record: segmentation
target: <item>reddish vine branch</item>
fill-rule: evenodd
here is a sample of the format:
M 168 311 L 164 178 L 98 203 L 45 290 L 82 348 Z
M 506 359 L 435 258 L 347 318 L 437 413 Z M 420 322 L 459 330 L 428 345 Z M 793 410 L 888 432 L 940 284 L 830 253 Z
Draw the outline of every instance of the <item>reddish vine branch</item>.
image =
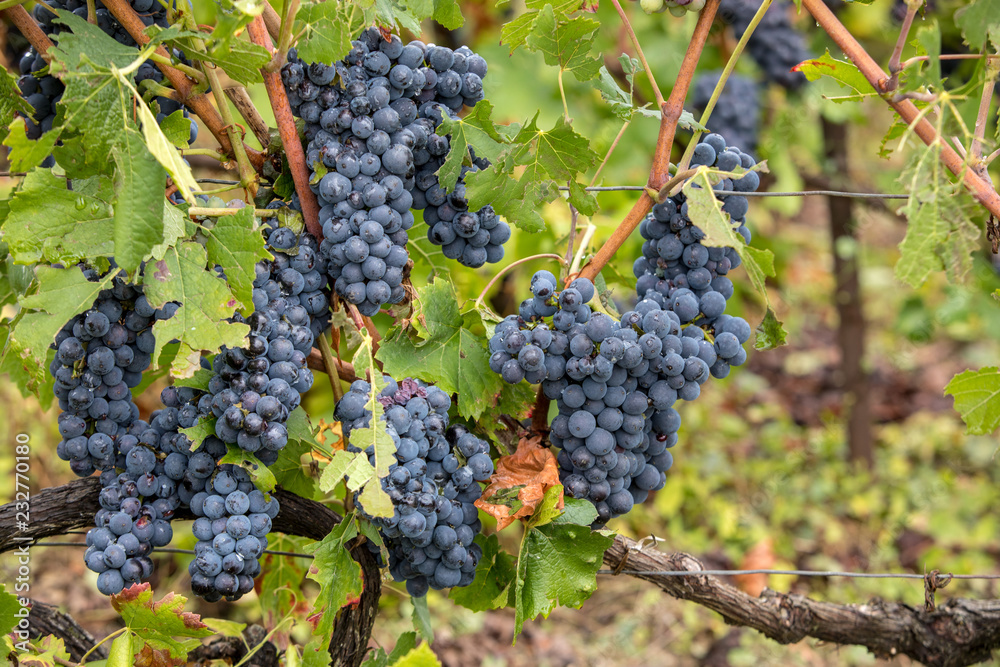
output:
M 669 178 L 670 155 L 678 122 L 683 111 L 683 105 L 721 0 L 708 0 L 699 17 L 670 95 L 661 107 L 661 122 L 650 174 L 647 185 L 654 190 L 659 190 Z M 637 227 L 655 202 L 645 191 L 611 236 L 581 271 L 580 276 L 593 280 Z
M 44 59 L 48 62 L 50 58 L 47 53 L 49 49 L 53 47 L 53 43 L 36 22 L 20 4 L 1 11 L 0 14 L 9 20 L 21 33 Z
M 990 182 L 982 178 L 964 162 L 961 156 L 939 137 L 932 124 L 925 118 L 918 119 L 920 112 L 912 102 L 906 99 L 898 100 L 890 96 L 883 96 L 886 101 L 914 131 L 927 146 L 940 146 L 940 160 L 951 172 L 960 177 L 976 199 L 994 216 L 1000 217 L 1000 197 Z M 885 93 L 891 81 L 889 77 L 825 4 L 822 0 L 803 0 L 802 4 L 817 22 L 838 45 L 878 93 Z
M 235 156 L 234 148 L 227 131 L 226 126 L 218 111 L 212 104 L 207 95 L 203 93 L 193 94 L 193 85 L 184 73 L 169 65 L 157 62 L 156 65 L 168 79 L 180 98 L 202 121 L 216 139 L 224 152 L 230 156 Z M 146 26 L 126 0 L 106 0 L 105 6 L 140 46 L 145 45 L 151 40 L 144 32 Z M 244 144 L 244 148 L 251 163 L 258 173 L 263 169 L 264 154 Z M 169 55 L 163 47 L 158 47 L 156 52 L 164 58 L 169 59 Z
M 308 167 L 289 102 L 279 73 L 268 71 L 266 65 L 261 71 L 286 155 L 287 160 L 299 199 L 307 229 L 318 240 L 322 239 L 322 228 L 319 222 L 319 205 L 315 194 L 310 188 Z M 267 49 L 272 55 L 275 51 L 263 19 L 259 15 L 248 25 L 248 33 L 252 42 Z

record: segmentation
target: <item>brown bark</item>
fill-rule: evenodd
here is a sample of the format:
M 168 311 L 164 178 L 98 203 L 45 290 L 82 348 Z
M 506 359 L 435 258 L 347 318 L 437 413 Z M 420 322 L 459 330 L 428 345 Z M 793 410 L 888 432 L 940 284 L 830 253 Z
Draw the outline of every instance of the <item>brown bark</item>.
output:
M 800 595 L 788 595 L 769 590 L 755 598 L 711 575 L 670 576 L 656 572 L 704 570 L 699 560 L 685 553 L 670 554 L 652 549 L 639 549 L 636 541 L 618 535 L 604 557 L 604 563 L 621 574 L 652 582 L 673 598 L 689 600 L 719 613 L 731 625 L 749 627 L 780 643 L 789 644 L 808 638 L 839 644 L 864 646 L 881 659 L 903 654 L 926 664 L 957 667 L 990 659 L 991 652 L 1000 647 L 1000 600 L 949 599 L 932 611 L 876 598 L 863 605 L 845 605 L 813 600 Z M 15 507 L 11 504 L 0 506 L 0 553 L 18 547 L 15 536 L 41 538 L 89 525 L 92 508 L 97 506 L 99 479 L 89 478 L 39 492 L 32 499 L 33 524 L 21 533 L 14 533 Z M 362 567 L 366 587 L 358 607 L 341 610 L 331 647 L 335 665 L 358 665 L 363 659 L 375 617 L 380 589 L 380 573 L 374 558 L 363 543 L 352 548 L 352 554 Z M 282 507 L 274 523 L 274 531 L 322 540 L 341 518 L 326 506 L 279 489 L 276 493 Z
M 717 612 L 731 625 L 749 627 L 782 644 L 790 644 L 809 638 L 837 644 L 864 646 L 879 658 L 887 659 L 903 654 L 928 665 L 958 667 L 990 659 L 992 651 L 1000 647 L 1000 600 L 979 601 L 957 598 L 948 600 L 932 611 L 875 598 L 863 605 L 847 605 L 813 600 L 801 595 L 788 595 L 767 589 L 756 599 L 711 575 L 659 575 L 654 572 L 705 570 L 697 559 L 685 553 L 670 554 L 653 549 L 636 551 L 637 543 L 629 538 L 617 536 L 604 557 L 604 563 L 615 570 L 628 558 L 620 574 L 633 576 L 654 583 L 670 596 L 694 602 Z
M 864 367 L 865 325 L 862 304 L 855 225 L 852 199 L 843 197 L 828 197 L 831 246 L 835 284 L 833 299 L 839 318 L 837 338 L 840 355 L 840 383 L 842 388 L 850 460 L 871 469 L 874 464 L 868 377 Z M 823 136 L 828 175 L 832 182 L 844 184 L 848 183 L 848 129 L 846 124 L 833 122 L 822 118 Z M 851 250 L 845 253 L 843 246 L 850 243 Z
M 50 635 L 54 635 L 64 640 L 64 645 L 72 660 L 79 661 L 96 643 L 95 639 L 70 616 L 59 611 L 57 607 L 32 599 L 28 618 L 30 638 L 35 639 Z M 90 655 L 89 659 L 94 660 L 107 659 L 109 644 L 103 644 L 95 649 Z

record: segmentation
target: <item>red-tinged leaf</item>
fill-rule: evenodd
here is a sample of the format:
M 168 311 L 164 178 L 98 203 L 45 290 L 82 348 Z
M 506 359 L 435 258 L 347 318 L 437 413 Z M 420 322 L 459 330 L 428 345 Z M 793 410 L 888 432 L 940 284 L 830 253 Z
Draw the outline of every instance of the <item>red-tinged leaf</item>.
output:
M 502 457 L 497 462 L 496 471 L 479 500 L 475 501 L 475 505 L 498 520 L 497 530 L 502 530 L 518 519 L 531 517 L 542 502 L 548 489 L 561 486 L 556 459 L 551 450 L 543 445 L 541 437 L 537 436 L 532 438 L 521 438 L 514 454 Z M 562 510 L 563 501 L 561 492 L 555 506 Z
M 134 663 L 135 667 L 175 667 L 186 664 L 186 658 L 173 658 L 168 650 L 158 649 L 153 648 L 149 644 L 145 644 L 142 648 L 134 657 Z
M 191 638 L 201 638 L 211 636 L 212 632 L 197 613 L 183 611 L 187 601 L 185 597 L 170 592 L 157 602 L 152 601 L 153 594 L 149 583 L 135 584 L 111 597 L 112 606 L 121 616 L 126 626 L 140 639 L 154 649 L 166 650 L 172 658 L 185 659 L 188 654 L 183 644 L 175 639 L 176 637 Z

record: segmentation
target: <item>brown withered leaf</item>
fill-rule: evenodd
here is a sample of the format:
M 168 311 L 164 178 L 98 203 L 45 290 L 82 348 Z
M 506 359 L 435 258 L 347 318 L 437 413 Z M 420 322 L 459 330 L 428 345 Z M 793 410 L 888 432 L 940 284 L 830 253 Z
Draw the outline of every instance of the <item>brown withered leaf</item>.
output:
M 773 541 L 769 536 L 758 542 L 745 553 L 739 569 L 747 570 L 770 569 L 775 565 L 775 555 L 773 549 Z M 767 586 L 768 574 L 760 574 L 746 574 L 734 576 L 737 587 L 753 597 L 758 597 Z
M 134 656 L 134 667 L 176 667 L 186 664 L 186 658 L 173 658 L 169 650 L 161 649 L 156 649 L 145 643 L 140 652 Z
M 549 448 L 543 445 L 540 435 L 529 438 L 521 438 L 514 454 L 502 457 L 497 461 L 496 470 L 480 499 L 475 501 L 475 505 L 495 518 L 498 522 L 497 530 L 502 530 L 518 519 L 530 517 L 543 498 L 547 489 L 560 484 L 557 461 Z M 562 510 L 564 500 L 560 498 L 557 507 Z

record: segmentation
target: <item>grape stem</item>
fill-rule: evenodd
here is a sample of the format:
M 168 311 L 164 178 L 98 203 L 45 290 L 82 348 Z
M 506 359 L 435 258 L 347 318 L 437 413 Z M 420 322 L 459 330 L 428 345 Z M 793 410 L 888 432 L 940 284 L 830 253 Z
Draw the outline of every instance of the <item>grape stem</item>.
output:
M 322 228 L 319 222 L 319 205 L 316 197 L 309 185 L 309 173 L 305 156 L 286 93 L 279 74 L 269 71 L 264 67 L 261 71 L 295 186 L 299 199 L 307 230 L 319 241 L 323 239 Z M 248 26 L 247 30 L 252 42 L 263 47 L 273 54 L 274 49 L 262 18 L 258 16 Z
M 575 278 L 586 252 L 586 249 L 592 240 L 597 228 L 592 223 L 588 223 L 571 264 L 569 271 L 569 279 Z
M 560 255 L 552 253 L 543 253 L 520 259 L 504 267 L 494 275 L 484 288 L 475 302 L 475 307 L 478 309 L 483 307 L 485 297 L 491 288 L 506 272 L 515 267 L 522 264 L 539 259 L 555 259 L 565 266 L 566 260 Z
M 219 143 L 225 153 L 235 157 L 234 147 L 221 116 L 204 93 L 194 93 L 192 84 L 185 74 L 175 67 L 157 61 L 158 67 L 168 79 L 185 103 L 202 121 Z M 126 0 L 108 0 L 103 4 L 141 47 L 147 45 L 151 38 L 144 33 L 145 25 Z M 264 154 L 249 147 L 245 147 L 246 154 L 255 170 L 259 171 L 263 168 Z M 160 45 L 155 52 L 169 61 L 169 53 Z
M 188 210 L 189 217 L 193 216 L 206 217 L 217 217 L 231 215 L 237 215 L 243 208 L 209 207 L 190 207 Z M 274 217 L 277 212 L 273 209 L 258 209 L 253 209 L 255 217 L 262 218 L 267 218 Z
M 28 0 L 4 0 L 0 2 L 0 11 L 2 11 L 25 4 Z
M 906 0 L 907 10 L 901 25 L 900 32 L 889 60 L 888 68 L 891 75 L 882 92 L 890 92 L 898 88 L 899 74 L 902 69 L 901 60 L 902 52 L 905 45 L 914 19 L 917 12 L 923 4 L 923 0 Z
M 237 128 L 227 98 L 221 93 L 222 88 L 215 65 L 207 62 L 202 62 L 202 67 L 206 78 L 211 89 L 231 143 L 233 147 L 242 186 L 246 190 L 251 200 L 258 192 L 258 175 L 256 170 L 250 162 L 241 136 L 237 136 Z M 197 38 L 194 42 L 196 48 L 204 47 L 204 41 Z M 188 21 L 193 23 L 193 17 L 188 14 Z
M 651 70 L 635 33 L 623 8 L 618 0 L 612 0 L 613 4 L 621 19 L 624 27 L 643 67 L 653 90 L 655 100 L 658 108 L 664 106 L 664 99 Z
M 285 63 L 287 55 L 293 41 L 292 28 L 293 30 L 294 20 L 300 6 L 299 0 L 284 0 L 283 5 L 284 8 L 281 20 L 277 51 L 274 57 L 267 67 L 271 71 L 278 71 Z
M 987 60 L 986 78 L 974 130 L 973 138 L 969 151 L 969 156 L 972 167 L 981 178 L 988 180 L 987 168 L 989 164 L 982 159 L 982 149 L 988 117 L 996 82 L 997 76 L 1000 72 L 1000 61 L 992 57 Z
M 661 120 L 658 138 L 647 185 L 657 191 L 669 179 L 670 153 L 685 99 L 721 0 L 709 0 L 701 11 L 669 98 L 660 105 Z M 593 281 L 602 268 L 607 264 L 649 211 L 654 202 L 647 192 L 643 193 L 609 239 L 579 274 Z
M 708 102 L 698 122 L 703 126 L 707 124 L 729 77 L 733 71 L 739 58 L 773 0 L 764 0 L 730 55 Z M 702 134 L 700 131 L 695 131 L 681 159 L 678 163 L 678 171 L 682 172 L 687 169 Z
M 52 42 L 22 5 L 18 3 L 0 11 L 3 16 L 13 24 L 43 58 L 47 63 L 52 61 L 48 52 L 53 46 Z
M 623 135 L 629 126 L 630 126 L 631 120 L 625 121 L 615 138 L 612 142 L 604 158 L 595 173 L 591 181 L 590 186 L 591 188 L 595 186 L 602 171 L 606 165 L 612 154 L 618 145 Z
M 78 663 L 77 663 L 79 667 L 86 663 L 87 659 L 92 653 L 96 649 L 109 640 L 115 638 L 124 633 L 130 631 L 129 627 L 124 627 L 109 634 L 99 641 L 93 646 L 83 655 Z
M 939 159 L 953 173 L 959 176 L 978 202 L 984 206 L 992 215 L 1000 217 L 1000 196 L 989 182 L 981 177 L 944 141 L 934 127 L 920 112 L 912 102 L 904 100 L 885 99 L 917 136 L 928 146 L 940 146 Z M 825 4 L 822 0 L 802 0 L 803 6 L 856 66 L 875 91 L 881 91 L 888 76 Z

